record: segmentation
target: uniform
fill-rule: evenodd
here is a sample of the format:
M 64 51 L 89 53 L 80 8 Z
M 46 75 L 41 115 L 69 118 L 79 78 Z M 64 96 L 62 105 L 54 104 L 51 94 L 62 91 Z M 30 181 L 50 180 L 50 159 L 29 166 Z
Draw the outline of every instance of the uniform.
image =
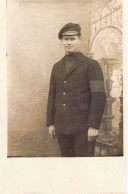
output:
M 88 144 L 87 136 L 88 128 L 91 127 L 97 129 L 99 129 L 105 105 L 106 99 L 104 87 L 104 80 L 102 71 L 100 66 L 97 61 L 89 58 L 80 52 L 77 52 L 70 55 L 66 55 L 58 62 L 54 65 L 52 71 L 51 75 L 49 93 L 48 97 L 47 114 L 47 126 L 54 125 L 55 127 L 55 132 L 57 136 L 58 142 L 60 146 L 61 152 L 63 156 L 66 156 L 65 149 L 66 145 L 66 141 L 74 145 L 74 149 L 70 149 L 70 145 L 68 145 L 71 156 L 74 156 L 73 152 L 77 152 L 76 156 L 88 156 L 87 150 L 89 150 L 89 144 L 93 147 L 91 151 L 94 156 L 94 151 L 95 141 Z M 66 66 L 66 61 L 70 60 L 71 66 L 67 70 Z M 69 137 L 67 141 L 65 137 Z M 81 150 L 83 150 L 81 154 Z

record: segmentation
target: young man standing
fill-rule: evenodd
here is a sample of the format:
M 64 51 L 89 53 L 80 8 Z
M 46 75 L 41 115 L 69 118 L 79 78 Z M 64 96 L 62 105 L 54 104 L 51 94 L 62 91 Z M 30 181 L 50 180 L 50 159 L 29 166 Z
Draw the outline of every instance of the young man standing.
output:
M 94 156 L 95 142 L 98 132 L 102 118 L 106 100 L 106 97 L 104 89 L 104 80 L 102 71 L 98 62 L 83 55 L 79 50 L 79 46 L 81 42 L 81 29 L 80 24 L 68 23 L 59 32 L 58 36 L 62 43 L 64 47 L 66 53 L 64 57 L 58 62 L 54 65 L 52 70 L 50 82 L 47 111 L 47 125 L 49 128 L 49 135 L 56 135 L 60 148 L 62 157 L 81 157 Z

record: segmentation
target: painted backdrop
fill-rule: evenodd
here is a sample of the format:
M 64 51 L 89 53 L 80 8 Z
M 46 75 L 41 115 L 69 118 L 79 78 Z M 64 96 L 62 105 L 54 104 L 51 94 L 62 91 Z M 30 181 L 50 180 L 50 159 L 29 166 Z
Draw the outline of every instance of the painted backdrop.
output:
M 58 145 L 56 139 L 51 139 L 48 134 L 48 129 L 46 126 L 46 115 L 47 99 L 49 87 L 49 81 L 52 67 L 54 63 L 61 59 L 64 55 L 64 50 L 58 38 L 58 32 L 65 24 L 70 22 L 79 23 L 82 28 L 82 39 L 83 39 L 80 50 L 85 54 L 99 61 L 104 73 L 105 81 L 105 86 L 107 97 L 107 103 L 105 111 L 95 152 L 95 156 L 103 156 L 122 155 L 123 140 L 122 103 L 123 96 L 122 89 L 122 56 L 123 52 L 122 47 L 122 0 L 80 0 L 23 0 L 7 0 L 7 54 L 8 76 L 8 156 L 41 156 L 45 157 L 54 156 L 60 156 Z

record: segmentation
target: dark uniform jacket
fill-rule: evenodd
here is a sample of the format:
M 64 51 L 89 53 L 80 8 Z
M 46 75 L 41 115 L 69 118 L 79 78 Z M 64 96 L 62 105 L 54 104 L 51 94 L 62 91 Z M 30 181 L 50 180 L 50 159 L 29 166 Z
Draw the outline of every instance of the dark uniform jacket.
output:
M 105 105 L 106 97 L 104 89 L 104 80 L 102 71 L 100 66 L 98 62 L 85 56 L 81 52 L 77 52 L 77 57 L 72 67 L 68 73 L 66 73 L 65 66 L 65 56 L 58 62 L 54 65 L 52 71 L 51 75 L 49 92 L 47 110 L 47 126 L 54 125 L 55 127 L 56 134 L 75 134 L 80 133 L 88 129 L 88 127 L 99 129 L 104 109 Z

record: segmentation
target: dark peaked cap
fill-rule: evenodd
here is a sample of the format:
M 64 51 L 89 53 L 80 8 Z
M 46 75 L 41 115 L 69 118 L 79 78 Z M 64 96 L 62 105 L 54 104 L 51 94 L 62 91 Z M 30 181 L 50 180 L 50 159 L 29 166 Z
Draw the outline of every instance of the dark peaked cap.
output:
M 64 32 L 66 36 L 66 32 L 70 32 L 70 35 L 74 35 L 75 33 L 81 35 L 81 28 L 79 24 L 69 23 L 64 26 L 63 27 L 58 34 L 58 38 L 61 39 L 62 39 L 62 38 L 64 34 Z

